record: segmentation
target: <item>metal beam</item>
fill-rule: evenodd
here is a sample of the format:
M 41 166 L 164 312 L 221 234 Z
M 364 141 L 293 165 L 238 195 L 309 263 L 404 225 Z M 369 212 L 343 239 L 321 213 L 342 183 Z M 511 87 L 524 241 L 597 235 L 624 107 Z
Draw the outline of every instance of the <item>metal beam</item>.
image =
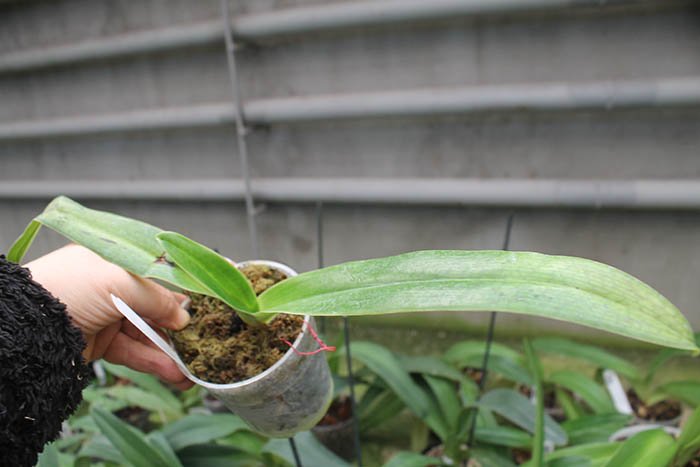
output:
M 318 179 L 294 178 L 262 178 L 252 180 L 253 194 L 257 200 L 278 203 L 310 203 L 321 202 L 347 204 L 438 205 L 545 208 L 581 208 L 667 209 L 700 210 L 700 180 L 562 180 L 476 179 L 408 179 L 344 178 Z M 74 180 L 4 181 L 0 184 L 0 200 L 45 200 L 60 194 L 83 199 L 200 202 L 220 202 L 243 201 L 245 196 L 245 183 L 239 179 L 207 179 L 203 180 L 143 180 L 139 181 L 107 180 L 78 181 Z
M 244 107 L 248 121 L 259 124 L 316 120 L 383 117 L 408 117 L 502 111 L 534 111 L 607 109 L 631 107 L 693 105 L 700 104 L 700 78 L 691 77 L 649 81 L 607 81 L 584 83 L 551 83 L 478 86 L 455 88 L 435 88 L 353 94 L 265 99 L 250 102 Z
M 647 107 L 691 106 L 700 104 L 700 78 L 693 77 L 648 81 L 611 81 L 571 84 L 563 83 L 481 86 L 457 88 L 435 88 L 385 92 L 360 93 L 253 100 L 243 105 L 244 119 L 250 124 L 271 124 L 288 122 L 323 121 L 342 119 L 387 117 L 411 117 L 468 114 L 477 112 L 578 110 Z M 73 117 L 60 119 L 23 121 L 0 125 L 0 140 L 78 135 L 107 132 L 147 130 L 209 126 L 235 122 L 235 107 L 230 104 L 209 104 L 196 106 L 137 111 L 115 114 Z
M 289 8 L 246 16 L 234 19 L 234 34 L 244 39 L 260 39 L 274 36 L 306 33 L 315 31 L 422 21 L 459 17 L 478 16 L 500 14 L 514 14 L 523 12 L 560 10 L 574 7 L 620 5 L 649 4 L 649 1 L 639 0 L 429 0 L 385 0 L 381 1 L 365 0 L 324 5 Z
M 25 139 L 30 138 L 64 136 L 74 136 L 97 133 L 125 131 L 135 131 L 186 128 L 205 126 L 212 126 L 234 122 L 234 105 L 228 104 L 216 104 L 143 110 L 111 114 L 72 117 L 57 119 L 22 121 L 0 125 L 0 140 Z
M 25 50 L 0 55 L 0 73 L 15 72 L 94 60 L 99 60 L 129 55 L 149 53 L 221 42 L 223 37 L 223 28 L 220 21 L 216 21 L 137 32 L 93 39 L 83 42 Z
M 239 40 L 257 40 L 281 35 L 300 34 L 315 31 L 374 25 L 379 25 L 481 15 L 518 13 L 530 11 L 559 10 L 571 7 L 615 5 L 643 5 L 655 2 L 648 0 L 416 0 L 400 0 L 368 1 L 362 1 L 291 8 L 240 16 L 232 19 L 233 34 Z M 32 49 L 0 55 L 0 73 L 33 69 L 78 62 L 147 53 L 220 42 L 223 35 L 223 29 L 220 21 L 209 21 L 190 25 L 178 26 L 98 38 L 78 43 Z M 685 5 L 687 1 L 669 1 L 670 5 Z

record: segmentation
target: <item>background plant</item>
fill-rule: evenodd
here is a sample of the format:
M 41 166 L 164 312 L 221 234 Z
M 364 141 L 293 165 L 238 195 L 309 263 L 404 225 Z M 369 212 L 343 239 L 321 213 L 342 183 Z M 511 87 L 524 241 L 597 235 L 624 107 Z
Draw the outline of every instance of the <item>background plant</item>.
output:
M 129 465 L 137 467 L 164 466 L 211 466 L 222 465 L 287 467 L 296 465 L 286 440 L 271 440 L 250 430 L 243 420 L 232 414 L 211 414 L 202 406 L 201 389 L 196 387 L 184 392 L 170 389 L 152 376 L 131 370 L 125 367 L 102 362 L 107 370 L 105 385 L 96 380 L 84 391 L 85 400 L 81 407 L 64 425 L 64 430 L 60 439 L 46 446 L 39 460 L 40 467 L 78 467 L 92 465 L 114 466 Z M 306 459 L 319 465 L 343 467 L 349 465 L 319 444 L 309 432 L 298 434 L 296 440 Z M 136 419 L 126 416 L 129 412 L 144 415 Z

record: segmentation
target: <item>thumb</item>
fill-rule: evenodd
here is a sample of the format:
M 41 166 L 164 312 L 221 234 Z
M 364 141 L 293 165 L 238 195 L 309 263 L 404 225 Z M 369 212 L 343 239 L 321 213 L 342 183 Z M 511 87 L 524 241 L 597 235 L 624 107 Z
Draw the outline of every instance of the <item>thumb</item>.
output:
M 129 274 L 131 282 L 125 287 L 120 287 L 121 298 L 144 318 L 150 319 L 159 326 L 174 330 L 182 329 L 187 325 L 190 319 L 189 313 L 180 306 L 182 295 L 173 292 L 149 280 Z

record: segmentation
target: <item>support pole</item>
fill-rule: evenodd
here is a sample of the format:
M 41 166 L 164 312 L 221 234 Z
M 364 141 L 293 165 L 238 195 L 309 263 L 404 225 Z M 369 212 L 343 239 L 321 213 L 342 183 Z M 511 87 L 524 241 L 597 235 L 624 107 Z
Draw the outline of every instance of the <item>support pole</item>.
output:
M 320 269 L 324 267 L 323 242 L 323 202 L 319 200 L 316 204 L 315 214 L 316 216 L 316 238 L 317 268 Z M 321 334 L 326 334 L 326 324 L 327 318 L 322 316 L 318 317 Z
M 289 437 L 289 442 L 293 455 L 295 461 L 296 467 L 303 467 L 301 461 L 297 448 L 295 441 L 293 437 Z
M 479 382 L 476 402 L 478 402 L 485 387 L 488 374 L 488 366 L 493 339 L 494 335 L 497 312 L 491 312 L 489 325 L 487 335 L 486 346 L 482 363 L 481 374 L 481 378 Z M 502 250 L 508 251 L 510 242 L 511 234 L 514 218 L 514 214 L 512 213 L 508 216 Z M 478 410 L 478 405 L 475 405 L 474 414 L 470 421 L 471 422 L 467 444 L 471 448 L 474 440 Z
M 236 130 L 236 137 L 242 174 L 244 179 L 246 212 L 253 257 L 259 259 L 259 253 L 256 220 L 256 213 L 251 185 L 248 153 L 246 139 L 247 129 L 244 122 L 243 107 L 241 100 L 240 83 L 238 76 L 235 58 L 235 45 L 231 25 L 229 7 L 229 0 L 221 0 L 221 7 L 224 26 L 228 71 L 234 103 L 234 115 Z
M 357 411 L 355 388 L 355 383 L 352 364 L 351 349 L 351 342 L 349 330 L 348 317 L 343 317 L 343 323 L 344 339 L 346 351 L 346 359 L 348 370 L 348 378 L 350 389 L 350 394 L 353 419 L 354 444 L 355 448 L 355 456 L 358 467 L 362 467 L 362 458 L 359 425 L 359 419 Z

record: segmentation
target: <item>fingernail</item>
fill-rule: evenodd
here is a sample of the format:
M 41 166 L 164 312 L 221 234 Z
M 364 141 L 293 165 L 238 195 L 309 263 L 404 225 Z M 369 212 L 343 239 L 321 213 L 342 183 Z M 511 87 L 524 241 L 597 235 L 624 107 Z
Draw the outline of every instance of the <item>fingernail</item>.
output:
M 184 308 L 180 306 L 178 312 L 176 320 L 177 330 L 184 328 L 189 323 L 190 319 L 190 315 L 188 311 Z

